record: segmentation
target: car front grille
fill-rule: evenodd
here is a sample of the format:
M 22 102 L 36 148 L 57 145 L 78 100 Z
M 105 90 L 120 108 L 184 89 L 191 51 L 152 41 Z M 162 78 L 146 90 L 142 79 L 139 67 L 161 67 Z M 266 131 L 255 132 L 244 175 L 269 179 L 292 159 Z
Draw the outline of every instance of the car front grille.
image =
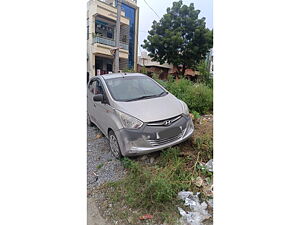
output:
M 167 119 L 153 122 L 150 122 L 146 125 L 149 126 L 169 126 L 178 120 L 181 119 L 182 116 L 181 115 Z M 169 123 L 165 124 L 168 120 Z
M 159 146 L 163 145 L 168 144 L 177 140 L 181 138 L 183 134 L 182 131 L 179 135 L 172 137 L 163 139 L 159 139 L 151 140 L 152 139 L 147 140 L 153 147 L 158 146 Z

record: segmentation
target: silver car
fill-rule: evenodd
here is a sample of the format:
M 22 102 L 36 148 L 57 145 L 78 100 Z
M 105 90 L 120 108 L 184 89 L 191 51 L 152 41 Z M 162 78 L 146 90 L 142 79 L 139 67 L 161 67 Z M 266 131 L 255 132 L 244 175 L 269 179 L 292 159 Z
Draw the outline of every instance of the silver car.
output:
M 189 115 L 189 110 L 186 104 L 170 93 L 154 80 L 145 75 L 137 73 L 132 73 L 128 74 L 122 73 L 117 73 L 92 77 L 88 83 L 88 92 L 87 96 L 88 112 L 88 125 L 95 124 L 109 140 L 112 153 L 115 157 L 140 155 L 156 151 L 170 147 L 184 141 L 190 137 L 195 129 L 192 120 Z

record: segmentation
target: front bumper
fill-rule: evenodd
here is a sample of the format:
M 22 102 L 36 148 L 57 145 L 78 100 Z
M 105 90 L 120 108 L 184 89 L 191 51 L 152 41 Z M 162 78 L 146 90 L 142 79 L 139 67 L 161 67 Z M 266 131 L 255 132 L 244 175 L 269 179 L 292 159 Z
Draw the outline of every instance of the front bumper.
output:
M 141 128 L 137 130 L 127 129 L 121 129 L 115 132 L 116 136 L 117 136 L 121 151 L 124 156 L 132 156 L 141 155 L 161 150 L 178 144 L 186 140 L 193 134 L 194 130 L 194 126 L 191 118 L 186 116 L 182 116 L 179 120 L 175 122 L 171 125 L 166 127 L 164 126 L 157 126 L 153 127 L 146 124 Z M 180 128 L 181 132 L 177 135 L 173 137 L 169 137 L 161 140 L 158 136 L 158 132 L 167 132 L 174 128 Z

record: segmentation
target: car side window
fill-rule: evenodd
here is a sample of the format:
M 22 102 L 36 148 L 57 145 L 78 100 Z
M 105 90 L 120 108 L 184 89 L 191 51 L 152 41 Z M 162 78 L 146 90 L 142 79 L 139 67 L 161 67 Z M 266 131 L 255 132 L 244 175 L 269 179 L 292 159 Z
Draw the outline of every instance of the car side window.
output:
M 97 88 L 98 94 L 103 94 L 105 103 L 109 105 L 110 105 L 109 101 L 107 97 L 107 95 L 104 88 L 103 84 L 101 80 L 97 80 Z
M 88 89 L 93 95 L 95 93 L 96 81 L 96 80 L 92 81 L 91 81 L 88 87 Z
M 95 94 L 94 92 L 95 95 L 99 94 L 103 94 L 104 95 L 103 87 L 100 81 L 98 80 L 96 81 L 95 90 Z
M 102 80 L 96 79 L 95 79 L 91 81 L 88 86 L 88 91 L 94 95 L 103 94 L 105 103 L 109 105 L 109 101 L 105 92 L 105 90 L 101 81 Z

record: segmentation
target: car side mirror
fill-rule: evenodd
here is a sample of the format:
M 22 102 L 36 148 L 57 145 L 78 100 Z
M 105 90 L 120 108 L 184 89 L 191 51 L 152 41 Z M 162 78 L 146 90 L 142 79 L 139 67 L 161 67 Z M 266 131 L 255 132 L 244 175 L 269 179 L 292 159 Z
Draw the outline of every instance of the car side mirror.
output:
M 93 99 L 95 102 L 99 102 L 103 103 L 104 102 L 104 98 L 103 94 L 98 94 L 94 96 Z

